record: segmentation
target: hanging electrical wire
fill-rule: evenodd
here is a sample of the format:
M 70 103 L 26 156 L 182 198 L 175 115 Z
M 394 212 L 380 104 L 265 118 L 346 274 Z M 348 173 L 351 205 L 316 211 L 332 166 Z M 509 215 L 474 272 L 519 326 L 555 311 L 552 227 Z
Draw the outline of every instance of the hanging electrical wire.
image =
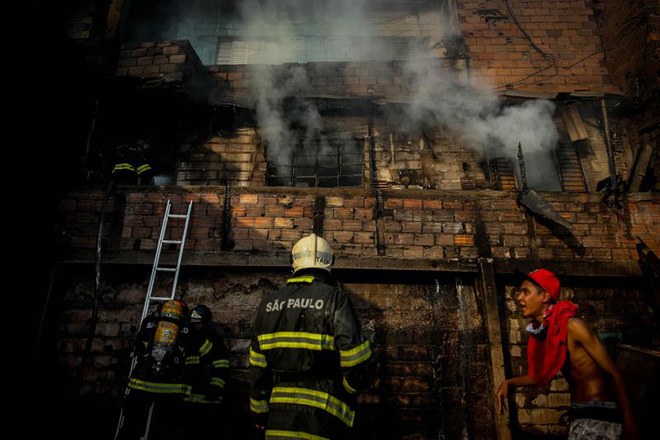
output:
M 518 27 L 528 39 L 533 48 L 544 56 L 551 60 L 550 64 L 518 80 L 499 86 L 494 90 L 499 91 L 503 89 L 507 89 L 525 82 L 529 79 L 542 73 L 553 67 L 559 69 L 571 69 L 589 58 L 602 53 L 604 54 L 617 48 L 621 43 L 624 37 L 639 29 L 639 25 L 648 20 L 647 14 L 641 13 L 625 21 L 623 25 L 629 25 L 628 29 L 619 36 L 616 43 L 612 47 L 603 49 L 590 53 L 577 61 L 565 66 L 559 65 L 553 55 L 544 52 L 535 45 L 517 21 L 510 8 L 508 0 L 505 0 L 507 8 Z M 559 75 L 556 71 L 553 75 L 545 76 L 541 79 L 526 85 L 534 85 L 546 81 Z

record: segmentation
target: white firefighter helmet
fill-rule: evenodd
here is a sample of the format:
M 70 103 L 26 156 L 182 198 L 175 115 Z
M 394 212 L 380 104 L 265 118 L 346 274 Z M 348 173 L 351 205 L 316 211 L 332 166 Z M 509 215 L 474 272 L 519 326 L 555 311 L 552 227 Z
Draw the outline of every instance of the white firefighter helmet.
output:
M 333 253 L 331 248 L 326 240 L 313 233 L 297 241 L 292 250 L 292 264 L 294 274 L 300 270 L 313 268 L 322 269 L 330 272 L 333 261 Z

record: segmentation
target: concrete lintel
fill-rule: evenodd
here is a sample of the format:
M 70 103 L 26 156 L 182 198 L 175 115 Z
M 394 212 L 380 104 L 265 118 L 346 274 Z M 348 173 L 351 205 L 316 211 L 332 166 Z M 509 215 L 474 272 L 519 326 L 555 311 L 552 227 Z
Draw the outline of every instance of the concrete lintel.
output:
M 469 273 L 478 273 L 478 264 L 474 261 L 445 261 L 434 259 L 409 259 L 377 256 L 363 257 L 338 255 L 334 268 L 348 271 L 359 270 L 381 270 L 385 271 Z M 185 251 L 182 264 L 191 266 L 260 267 L 286 268 L 290 266 L 289 253 L 278 253 L 220 252 L 203 252 Z M 640 277 L 642 274 L 637 261 L 621 262 L 587 261 L 567 261 L 546 260 L 539 262 L 541 266 L 562 276 L 591 277 Z M 130 251 L 108 251 L 103 254 L 103 263 L 112 264 L 153 265 L 155 251 Z M 75 263 L 87 264 L 95 262 L 95 252 L 91 249 L 78 249 L 64 252 L 59 261 L 63 263 Z M 529 261 L 494 261 L 493 265 L 495 273 L 499 275 L 513 274 L 516 268 L 532 270 L 535 263 Z M 175 265 L 175 253 L 164 253 L 161 257 L 161 265 Z
M 430 259 L 408 259 L 384 257 L 370 257 L 338 256 L 334 268 L 347 271 L 358 270 L 411 271 L 476 273 L 477 269 L 476 263 L 452 261 L 442 261 Z M 259 267 L 284 268 L 290 267 L 289 253 L 277 253 L 263 254 L 232 252 L 185 252 L 182 263 L 183 266 Z M 155 251 L 122 251 L 120 252 L 106 252 L 103 256 L 103 263 L 110 264 L 152 265 Z M 60 261 L 64 263 L 77 263 L 86 264 L 94 262 L 95 255 L 93 250 L 76 250 L 68 253 Z M 176 255 L 168 253 L 161 256 L 160 263 L 163 267 L 176 264 Z
M 530 270 L 540 267 L 550 270 L 560 276 L 593 277 L 642 277 L 641 270 L 637 261 L 619 261 L 615 262 L 599 261 L 576 261 L 542 260 L 539 264 L 529 261 L 500 261 L 494 262 L 495 272 L 498 274 L 513 274 L 515 269 Z
M 383 189 L 382 192 L 385 199 L 396 198 L 410 198 L 426 200 L 448 199 L 470 201 L 475 201 L 499 199 L 514 199 L 518 192 L 485 189 L 479 190 L 457 190 Z M 249 194 L 306 196 L 375 197 L 375 191 L 368 188 L 306 188 L 284 187 L 232 187 L 232 193 L 236 195 Z M 118 191 L 127 193 L 190 194 L 206 194 L 223 195 L 226 187 L 222 186 L 203 185 L 197 186 L 171 185 L 173 186 L 116 186 Z M 538 192 L 544 197 L 557 202 L 571 202 L 588 203 L 599 202 L 603 199 L 600 193 Z M 648 192 L 627 194 L 623 198 L 630 201 L 660 201 L 660 194 Z M 70 193 L 75 194 L 76 190 Z

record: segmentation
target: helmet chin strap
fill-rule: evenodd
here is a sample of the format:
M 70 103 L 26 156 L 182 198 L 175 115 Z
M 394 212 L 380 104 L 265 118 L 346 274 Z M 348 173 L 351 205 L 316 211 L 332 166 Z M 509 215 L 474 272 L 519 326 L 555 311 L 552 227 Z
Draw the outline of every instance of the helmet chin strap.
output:
M 313 255 L 313 259 L 316 263 L 317 259 L 317 250 L 318 236 L 315 235 L 314 238 L 314 244 Z

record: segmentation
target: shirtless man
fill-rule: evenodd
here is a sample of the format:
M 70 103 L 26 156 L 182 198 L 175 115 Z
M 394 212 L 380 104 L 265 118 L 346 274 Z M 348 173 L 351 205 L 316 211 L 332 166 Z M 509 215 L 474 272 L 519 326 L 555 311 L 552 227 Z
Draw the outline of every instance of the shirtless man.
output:
M 497 391 L 498 411 L 508 410 L 509 387 L 544 385 L 561 369 L 569 383 L 571 395 L 571 402 L 569 440 L 586 439 L 619 439 L 623 431 L 626 439 L 637 439 L 637 431 L 622 376 L 618 369 L 597 337 L 584 321 L 576 317 L 577 306 L 566 300 L 558 302 L 560 285 L 555 275 L 542 268 L 524 275 L 526 279 L 521 283 L 517 299 L 524 317 L 532 319 L 527 329 L 531 333 L 528 344 L 528 374 L 502 381 Z

